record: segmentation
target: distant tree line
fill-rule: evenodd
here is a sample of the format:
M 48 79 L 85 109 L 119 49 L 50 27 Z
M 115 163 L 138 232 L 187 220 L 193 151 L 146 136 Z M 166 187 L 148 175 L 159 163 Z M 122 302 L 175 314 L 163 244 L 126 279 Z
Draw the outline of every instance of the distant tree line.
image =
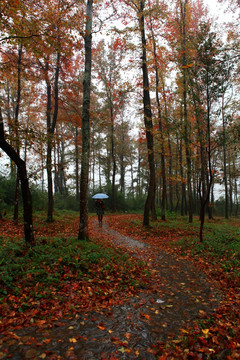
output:
M 58 199 L 74 198 L 80 209 L 80 221 L 81 237 L 87 236 L 87 202 L 95 191 L 106 191 L 110 195 L 109 208 L 112 212 L 119 210 L 126 211 L 142 206 L 145 226 L 149 225 L 149 213 L 154 220 L 158 216 L 165 220 L 169 211 L 187 215 L 190 223 L 194 214 L 200 215 L 202 232 L 206 212 L 211 220 L 213 216 L 215 187 L 219 183 L 223 188 L 223 198 L 219 202 L 220 208 L 224 202 L 224 216 L 237 215 L 239 192 L 239 51 L 239 39 L 238 24 L 229 24 L 222 34 L 215 26 L 202 2 L 183 0 L 174 2 L 170 5 L 166 2 L 138 0 L 120 0 L 110 4 L 66 0 L 51 2 L 44 0 L 33 3 L 27 0 L 23 2 L 10 2 L 3 0 L 0 6 L 0 70 L 1 76 L 0 85 L 0 147 L 8 158 L 8 175 L 5 180 L 15 178 L 14 203 L 14 220 L 18 218 L 20 196 L 29 233 L 32 229 L 30 183 L 32 194 L 42 192 L 44 201 L 47 192 L 46 220 L 50 222 L 54 220 L 53 212 Z M 114 19 L 121 21 L 121 27 L 116 27 Z M 227 42 L 222 39 L 224 34 L 228 35 Z M 29 243 L 34 241 L 29 234 Z

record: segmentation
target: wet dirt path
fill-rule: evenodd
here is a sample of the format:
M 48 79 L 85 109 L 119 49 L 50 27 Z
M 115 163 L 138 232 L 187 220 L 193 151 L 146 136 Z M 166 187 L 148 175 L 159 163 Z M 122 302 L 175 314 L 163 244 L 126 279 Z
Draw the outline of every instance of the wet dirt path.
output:
M 25 328 L 15 331 L 12 338 L 0 336 L 0 359 L 6 359 L 10 358 L 14 360 L 27 359 L 69 359 L 92 360 L 136 359 L 155 360 L 154 347 L 157 342 L 166 342 L 167 338 L 172 338 L 178 334 L 181 328 L 199 318 L 205 313 L 210 313 L 217 307 L 220 297 L 216 290 L 212 288 L 206 278 L 190 263 L 164 251 L 122 235 L 109 227 L 105 222 L 100 230 L 117 246 L 128 250 L 132 255 L 136 256 L 149 263 L 159 281 L 154 291 L 150 293 L 147 288 L 139 292 L 138 296 L 132 297 L 121 305 L 114 306 L 110 309 L 104 309 L 98 312 L 88 312 L 73 320 L 60 319 L 50 328 Z

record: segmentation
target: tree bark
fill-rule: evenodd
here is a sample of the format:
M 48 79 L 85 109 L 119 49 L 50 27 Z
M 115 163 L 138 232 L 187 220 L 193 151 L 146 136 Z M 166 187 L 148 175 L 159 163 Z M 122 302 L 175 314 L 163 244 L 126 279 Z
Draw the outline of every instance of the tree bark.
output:
M 193 220 L 192 211 L 192 195 L 191 172 L 191 157 L 190 142 L 189 138 L 191 133 L 189 127 L 188 115 L 187 102 L 187 86 L 186 69 L 185 67 L 187 63 L 186 58 L 186 12 L 187 0 L 185 0 L 184 3 L 181 0 L 181 5 L 182 27 L 182 34 L 183 38 L 182 40 L 183 62 L 183 91 L 184 125 L 184 129 L 185 133 L 184 136 L 186 152 L 187 174 L 188 201 L 188 208 L 189 220 L 190 224 Z
M 15 112 L 14 127 L 15 127 L 14 132 L 16 140 L 16 151 L 19 156 L 20 156 L 20 144 L 18 128 L 19 126 L 18 121 L 20 108 L 21 94 L 21 82 L 22 62 L 22 44 L 19 45 L 18 53 L 17 74 L 17 95 Z M 15 191 L 14 212 L 13 220 L 16 221 L 18 220 L 19 208 L 19 193 L 20 183 L 19 185 L 20 177 L 18 173 L 17 172 Z
M 158 120 L 160 137 L 161 157 L 161 168 L 162 182 L 161 207 L 161 219 L 165 221 L 166 219 L 165 213 L 166 207 L 166 197 L 167 195 L 166 178 L 165 157 L 164 144 L 163 128 L 162 119 L 162 114 L 160 101 L 159 96 L 159 74 L 157 60 L 157 52 L 156 43 L 153 31 L 152 24 L 151 25 L 151 29 L 153 42 L 154 56 L 155 77 L 156 85 L 156 98 L 158 114 Z
M 90 142 L 90 115 L 89 117 L 90 109 L 91 76 L 92 54 L 92 14 L 93 0 L 88 0 L 87 5 L 87 11 L 86 30 L 84 39 L 85 43 L 85 66 L 83 86 L 83 96 L 82 119 L 82 151 L 81 168 L 80 191 L 80 219 L 78 237 L 79 240 L 89 239 L 88 230 L 88 193 L 89 171 Z
M 53 212 L 54 206 L 53 191 L 52 168 L 52 147 L 53 137 L 57 121 L 58 111 L 58 101 L 59 91 L 58 84 L 59 80 L 60 62 L 60 54 L 58 51 L 57 56 L 55 73 L 54 86 L 54 109 L 53 116 L 51 122 L 51 106 L 52 108 L 51 99 L 51 85 L 47 74 L 47 81 L 46 79 L 47 87 L 47 144 L 47 159 L 46 163 L 48 183 L 48 202 L 47 221 L 52 223 L 53 219 Z M 48 71 L 48 62 L 46 68 L 46 74 Z
M 112 212 L 116 212 L 116 192 L 115 188 L 116 174 L 116 161 L 115 152 L 114 133 L 114 124 L 113 109 L 112 100 L 111 103 L 110 109 L 111 127 L 111 149 L 112 167 L 113 165 L 112 172 L 112 204 L 111 209 L 112 207 Z
M 0 108 L 0 145 L 1 149 L 5 152 L 16 165 L 17 167 L 21 183 L 21 187 L 23 204 L 24 231 L 25 236 L 25 240 L 28 245 L 33 246 L 34 244 L 33 224 L 32 217 L 32 200 L 30 191 L 29 186 L 25 162 L 20 158 L 19 154 L 15 151 L 11 145 L 9 145 L 5 139 L 4 128 L 2 114 Z
M 75 174 L 76 178 L 75 182 L 76 194 L 76 200 L 78 201 L 80 200 L 79 187 L 79 154 L 78 137 L 78 128 L 76 125 L 75 130 Z
M 227 163 L 226 156 L 226 128 L 225 123 L 224 104 L 224 94 L 222 97 L 222 117 L 223 135 L 223 157 L 224 175 L 224 179 L 225 197 L 225 218 L 228 219 L 229 217 L 229 211 L 228 206 L 229 208 L 228 189 L 228 185 L 227 170 L 227 166 L 226 161 Z
M 144 4 L 145 0 L 140 0 L 140 10 L 138 14 L 139 24 L 141 34 L 142 46 L 142 62 L 143 84 L 143 95 L 144 117 L 144 121 L 146 133 L 147 145 L 148 156 L 149 172 L 149 179 L 147 199 L 146 200 L 144 209 L 143 226 L 149 226 L 149 213 L 151 209 L 153 221 L 156 219 L 155 200 L 155 187 L 156 189 L 155 180 L 155 170 L 154 155 L 153 140 L 153 136 L 152 129 L 153 131 L 152 115 L 150 98 L 149 87 L 149 83 L 147 66 L 146 43 L 144 17 Z

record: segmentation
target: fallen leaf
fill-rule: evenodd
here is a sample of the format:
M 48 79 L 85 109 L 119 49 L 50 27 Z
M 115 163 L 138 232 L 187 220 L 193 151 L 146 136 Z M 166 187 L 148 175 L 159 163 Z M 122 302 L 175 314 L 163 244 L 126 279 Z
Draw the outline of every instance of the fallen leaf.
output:
M 70 337 L 69 342 L 74 343 L 78 342 L 77 341 L 75 338 L 71 338 Z
M 105 330 L 106 328 L 104 326 L 98 325 L 98 328 L 101 330 Z
M 47 355 L 45 354 L 47 353 L 42 353 L 39 357 L 39 358 L 44 359 L 45 359 Z

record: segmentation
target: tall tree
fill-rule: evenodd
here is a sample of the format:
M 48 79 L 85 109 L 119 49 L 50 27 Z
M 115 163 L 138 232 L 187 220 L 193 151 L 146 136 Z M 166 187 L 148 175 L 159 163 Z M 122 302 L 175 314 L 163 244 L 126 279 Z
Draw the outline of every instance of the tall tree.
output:
M 124 59 L 125 49 L 125 42 L 118 37 L 107 46 L 107 51 L 103 41 L 100 42 L 97 49 L 97 53 L 95 57 L 95 68 L 98 74 L 98 78 L 102 81 L 103 87 L 103 99 L 105 106 L 105 110 L 109 113 L 108 118 L 109 126 L 109 143 L 110 147 L 112 175 L 111 178 L 111 209 L 114 213 L 116 210 L 116 182 L 117 166 L 116 143 L 115 135 L 116 129 L 116 122 L 125 102 L 126 86 L 121 79 L 122 60 Z
M 149 214 L 151 210 L 153 219 L 156 219 L 155 200 L 156 185 L 155 174 L 154 150 L 153 131 L 153 126 L 151 105 L 149 83 L 147 63 L 146 41 L 145 30 L 145 15 L 144 10 L 145 4 L 145 0 L 140 0 L 139 5 L 138 11 L 138 15 L 139 29 L 141 34 L 142 56 L 141 55 L 142 63 L 143 87 L 143 98 L 144 118 L 144 122 L 146 131 L 147 147 L 148 153 L 149 175 L 149 182 L 147 198 L 145 204 L 144 210 L 143 225 L 148 227 L 149 223 Z
M 31 246 L 35 245 L 34 244 L 33 224 L 32 215 L 32 200 L 29 186 L 28 179 L 25 162 L 21 159 L 17 151 L 6 141 L 5 137 L 3 120 L 2 113 L 0 107 L 0 147 L 12 160 L 16 164 L 18 171 L 21 184 L 22 195 L 23 205 L 24 230 L 25 237 L 25 241 Z
M 187 169 L 187 174 L 188 196 L 188 204 L 189 222 L 192 222 L 193 218 L 192 209 L 192 183 L 191 160 L 190 137 L 191 130 L 190 125 L 188 118 L 187 97 L 187 58 L 186 54 L 187 50 L 187 32 L 186 34 L 187 28 L 187 14 L 188 0 L 184 0 L 180 2 L 180 8 L 181 20 L 180 24 L 181 28 L 181 33 L 182 57 L 182 61 L 183 83 L 183 108 L 184 128 L 185 132 L 184 136 L 186 153 Z
M 89 171 L 90 143 L 90 99 L 91 87 L 90 89 L 91 81 L 92 57 L 92 22 L 93 0 L 87 0 L 86 19 L 86 29 L 84 38 L 85 46 L 85 67 L 83 85 L 83 95 L 82 118 L 82 149 L 81 168 L 80 191 L 80 221 L 79 226 L 78 239 L 81 240 L 88 239 L 88 193 Z
M 222 58 L 221 51 L 222 45 L 217 38 L 216 34 L 210 31 L 210 25 L 205 23 L 200 28 L 197 38 L 198 47 L 197 56 L 198 67 L 195 70 L 194 94 L 193 98 L 196 117 L 197 118 L 198 136 L 200 144 L 201 158 L 201 174 L 199 186 L 199 193 L 201 202 L 200 213 L 200 218 L 201 222 L 200 229 L 200 241 L 203 241 L 203 230 L 206 206 L 210 203 L 210 193 L 211 195 L 214 179 L 213 159 L 214 149 L 212 137 L 213 133 L 213 106 L 222 95 L 222 76 L 226 71 L 225 62 Z
M 151 35 L 153 46 L 154 67 L 156 87 L 155 91 L 157 108 L 157 114 L 159 130 L 160 153 L 161 161 L 161 171 L 162 183 L 161 206 L 161 219 L 166 220 L 165 212 L 166 208 L 167 189 L 166 172 L 165 147 L 164 124 L 164 119 L 162 107 L 160 100 L 160 94 L 161 90 L 164 93 L 164 83 L 163 66 L 167 64 L 162 65 L 163 59 L 161 55 L 161 50 L 159 55 L 158 53 L 156 37 L 154 30 L 153 18 L 151 16 L 150 21 L 150 25 Z M 165 109 L 165 116 L 166 114 L 166 107 Z M 164 98 L 165 94 L 163 94 Z

